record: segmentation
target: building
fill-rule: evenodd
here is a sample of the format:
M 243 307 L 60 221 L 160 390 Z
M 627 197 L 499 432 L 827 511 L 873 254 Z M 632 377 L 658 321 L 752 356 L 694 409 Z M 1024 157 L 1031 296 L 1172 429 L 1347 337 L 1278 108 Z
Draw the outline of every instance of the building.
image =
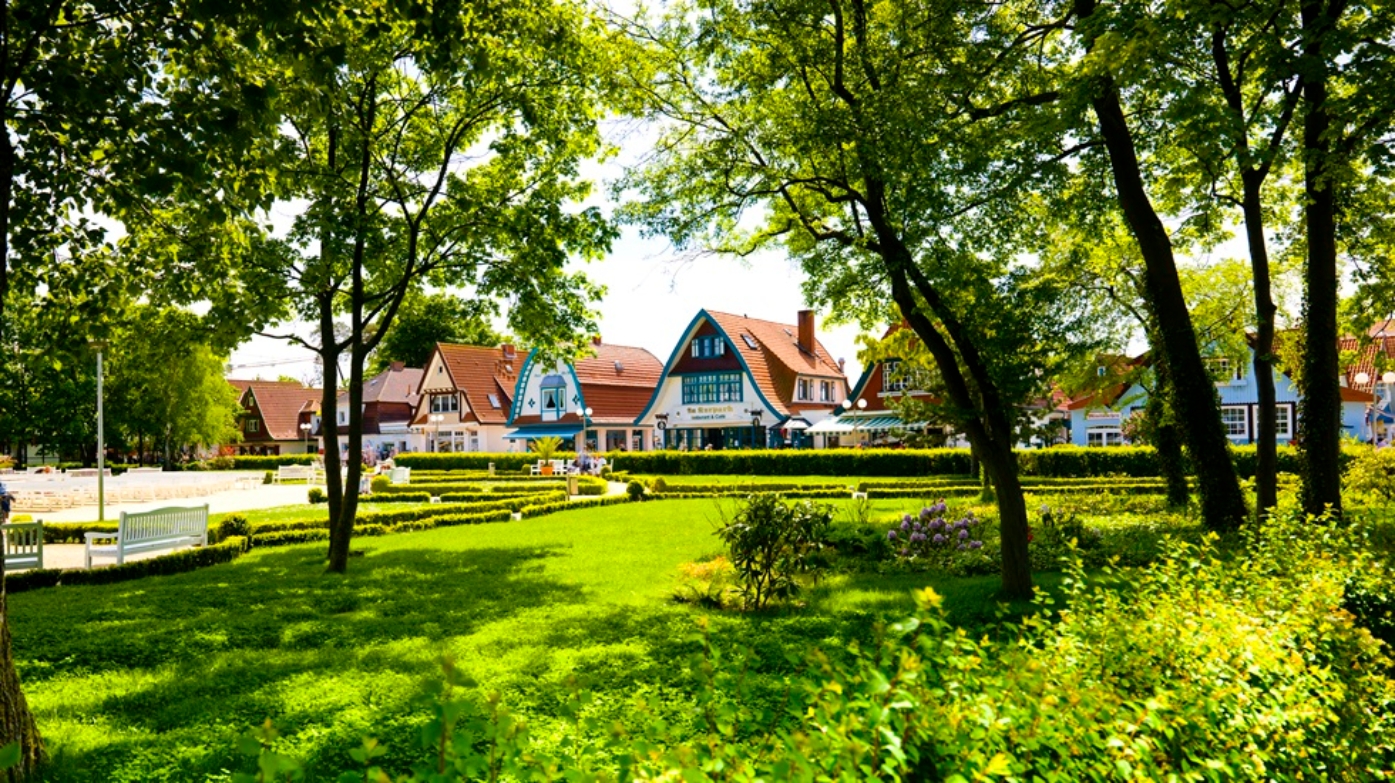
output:
M 1132 381 L 1125 381 L 1074 399 L 1065 405 L 1070 415 L 1070 443 L 1080 446 L 1113 446 L 1127 443 L 1127 419 L 1146 406 L 1148 394 L 1144 386 Z M 1214 371 L 1222 419 L 1231 442 L 1238 444 L 1253 443 L 1256 439 L 1256 412 L 1258 408 L 1258 391 L 1253 379 L 1253 350 L 1248 350 L 1248 363 L 1233 367 L 1228 359 L 1209 359 Z M 1281 445 L 1291 442 L 1297 432 L 1298 408 L 1302 396 L 1287 373 L 1275 372 L 1276 440 Z M 1368 409 L 1375 400 L 1371 393 L 1344 383 L 1341 391 L 1343 432 L 1361 438 Z
M 899 444 L 903 435 L 910 429 L 943 437 L 947 445 L 957 440 L 945 427 L 928 425 L 921 422 L 904 422 L 894 404 L 905 397 L 929 404 L 937 401 L 932 395 L 917 387 L 914 373 L 902 372 L 901 361 L 885 360 L 869 364 L 852 388 L 851 394 L 838 407 L 836 413 L 811 427 L 807 432 L 817 447 L 886 446 Z M 902 323 L 887 329 L 883 339 L 907 327 Z
M 316 453 L 319 448 L 312 431 L 323 390 L 307 387 L 296 381 L 233 380 L 228 382 L 240 391 L 240 402 L 244 409 L 238 424 L 243 440 L 234 447 L 238 454 L 257 455 L 270 455 Z
M 830 416 L 847 395 L 847 383 L 842 367 L 816 339 L 814 311 L 799 311 L 795 325 L 701 310 L 683 332 L 663 370 L 652 398 L 635 422 L 655 430 L 656 438 L 664 448 L 690 450 L 705 449 L 803 447 L 812 444 L 805 431 Z
M 393 362 L 388 369 L 364 382 L 362 400 L 362 448 L 376 459 L 384 459 L 397 453 L 426 450 L 426 436 L 410 426 L 419 401 L 419 391 L 424 371 L 418 368 L 406 368 L 402 362 Z M 349 393 L 342 390 L 337 397 L 338 440 L 341 453 L 348 449 L 347 423 L 349 416 Z M 324 437 L 317 418 L 316 434 Z
M 438 343 L 420 378 L 414 412 L 410 418 L 410 426 L 420 437 L 421 448 L 429 452 L 501 452 L 511 450 L 512 442 L 505 439 L 513 391 L 519 376 L 517 369 L 519 358 L 514 346 L 485 347 Z
M 1356 424 L 1355 437 L 1366 442 L 1391 444 L 1395 421 L 1395 408 L 1391 407 L 1395 395 L 1395 320 L 1385 320 L 1370 328 L 1367 341 L 1351 336 L 1342 338 L 1339 344 L 1341 355 L 1350 359 L 1341 378 L 1344 407 L 1344 432 L 1350 424 L 1346 401 L 1358 393 L 1367 395 L 1371 398 Z
M 653 394 L 663 368 L 655 356 L 643 348 L 606 344 L 596 337 L 589 348 L 592 355 L 571 362 L 547 362 L 535 351 L 531 352 L 518 378 L 508 419 L 510 431 L 506 436 L 524 449 L 527 441 L 544 437 L 558 437 L 591 451 L 643 451 L 653 446 L 652 424 L 639 424 L 640 415 Z

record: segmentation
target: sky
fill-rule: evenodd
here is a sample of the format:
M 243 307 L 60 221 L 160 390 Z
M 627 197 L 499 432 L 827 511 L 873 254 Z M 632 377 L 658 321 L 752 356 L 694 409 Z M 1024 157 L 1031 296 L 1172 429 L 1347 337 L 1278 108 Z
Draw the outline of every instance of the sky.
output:
M 666 362 L 682 332 L 700 309 L 726 312 L 795 325 L 797 311 L 806 308 L 801 291 L 803 271 L 780 250 L 771 250 L 743 258 L 676 252 L 664 238 L 642 237 L 637 229 L 627 226 L 606 259 L 576 266 L 608 290 L 597 306 L 600 333 L 605 343 L 644 347 L 661 362 Z M 312 352 L 271 338 L 255 337 L 232 352 L 229 377 L 274 379 L 286 375 L 313 384 L 320 375 Z M 651 136 L 630 126 L 614 124 L 606 127 L 605 136 L 619 148 L 618 154 L 606 162 L 588 166 L 583 173 L 595 183 L 591 202 L 608 211 L 615 205 L 607 199 L 608 185 L 653 146 Z M 855 383 L 861 371 L 855 340 L 860 331 L 854 326 L 824 327 L 825 313 L 816 313 L 817 336 L 834 358 L 845 358 L 849 383 Z M 283 207 L 273 212 L 271 222 L 281 228 L 288 226 L 294 211 Z

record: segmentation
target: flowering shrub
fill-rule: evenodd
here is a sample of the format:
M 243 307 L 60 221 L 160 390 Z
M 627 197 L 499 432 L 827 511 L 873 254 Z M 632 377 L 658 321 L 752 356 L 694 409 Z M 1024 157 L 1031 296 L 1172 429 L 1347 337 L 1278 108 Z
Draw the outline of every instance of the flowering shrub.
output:
M 736 571 L 745 608 L 762 609 L 772 601 L 791 598 L 800 590 L 798 575 L 816 569 L 817 563 L 814 557 L 825 545 L 832 516 L 831 508 L 806 501 L 788 505 L 775 494 L 753 494 L 745 501 L 734 517 L 719 528 L 716 533 L 728 547 L 728 558 Z
M 934 559 L 940 553 L 952 550 L 977 550 L 983 547 L 980 531 L 983 522 L 969 509 L 958 519 L 952 522 L 947 519 L 948 507 L 943 499 L 934 504 L 923 508 L 916 515 L 906 513 L 898 526 L 888 531 L 887 538 L 892 544 L 899 558 L 903 560 Z

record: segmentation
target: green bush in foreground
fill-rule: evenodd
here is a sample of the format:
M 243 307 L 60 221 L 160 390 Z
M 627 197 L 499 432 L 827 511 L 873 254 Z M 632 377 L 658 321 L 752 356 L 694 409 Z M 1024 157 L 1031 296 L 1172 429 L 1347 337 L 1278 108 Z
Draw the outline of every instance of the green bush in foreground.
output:
M 445 685 L 432 702 L 408 781 L 609 779 L 757 781 L 968 780 L 1367 780 L 1388 778 L 1395 761 L 1395 686 L 1383 646 L 1340 609 L 1346 576 L 1371 564 L 1359 545 L 1362 531 L 1289 516 L 1275 519 L 1224 554 L 1213 537 L 1197 545 L 1175 542 L 1160 562 L 1131 574 L 1129 589 L 1090 583 L 1078 562 L 1071 568 L 1062 609 L 1029 618 L 1015 632 L 977 638 L 947 624 L 936 592 L 920 591 L 915 615 L 882 629 L 868 646 L 812 652 L 804 670 L 787 677 L 789 698 L 781 707 L 749 706 L 744 658 L 725 658 L 706 636 L 706 617 L 699 617 L 701 649 L 686 665 L 694 680 L 690 711 L 700 736 L 678 737 L 658 704 L 637 698 L 628 725 L 594 725 L 586 718 L 590 696 L 579 686 L 558 700 L 569 734 L 560 745 L 536 741 L 496 695 L 472 692 L 446 664 Z M 273 751 L 274 733 L 269 726 L 246 739 L 244 747 L 276 780 L 295 773 L 297 763 Z M 383 748 L 371 740 L 351 754 L 354 770 L 339 777 L 340 781 L 391 779 L 378 767 Z

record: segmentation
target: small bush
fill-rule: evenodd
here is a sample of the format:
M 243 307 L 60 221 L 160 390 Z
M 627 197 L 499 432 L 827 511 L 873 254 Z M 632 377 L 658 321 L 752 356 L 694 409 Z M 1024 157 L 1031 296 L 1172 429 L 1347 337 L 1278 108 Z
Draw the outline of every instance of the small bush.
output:
M 655 493 L 663 493 L 668 491 L 668 483 L 661 477 L 656 477 L 651 480 L 649 486 L 651 491 Z
M 626 487 L 626 493 L 630 501 L 641 501 L 645 498 L 646 490 L 644 484 L 637 480 L 631 480 Z
M 746 609 L 763 609 L 773 600 L 789 599 L 799 592 L 798 575 L 812 569 L 811 557 L 824 547 L 832 517 L 831 508 L 804 501 L 788 506 L 775 494 L 761 493 L 750 496 L 732 518 L 717 530 L 717 534 L 727 546 L 729 559 L 735 569 Z
M 275 475 L 273 471 L 267 470 L 263 477 L 262 485 L 268 485 L 273 484 Z
M 887 532 L 886 537 L 892 548 L 903 562 L 920 562 L 942 564 L 956 552 L 978 551 L 983 548 L 982 531 L 983 521 L 975 516 L 971 509 L 959 515 L 949 513 L 947 504 L 942 500 L 934 504 L 921 508 L 917 514 L 905 513 L 898 525 Z M 950 521 L 953 516 L 958 516 L 958 520 Z
M 382 493 L 393 485 L 389 476 L 380 474 L 372 478 L 370 482 L 370 488 L 372 493 Z
M 318 487 L 311 487 L 308 492 L 308 497 L 309 503 L 313 505 L 318 504 L 325 503 L 328 501 L 328 497 L 324 490 Z

